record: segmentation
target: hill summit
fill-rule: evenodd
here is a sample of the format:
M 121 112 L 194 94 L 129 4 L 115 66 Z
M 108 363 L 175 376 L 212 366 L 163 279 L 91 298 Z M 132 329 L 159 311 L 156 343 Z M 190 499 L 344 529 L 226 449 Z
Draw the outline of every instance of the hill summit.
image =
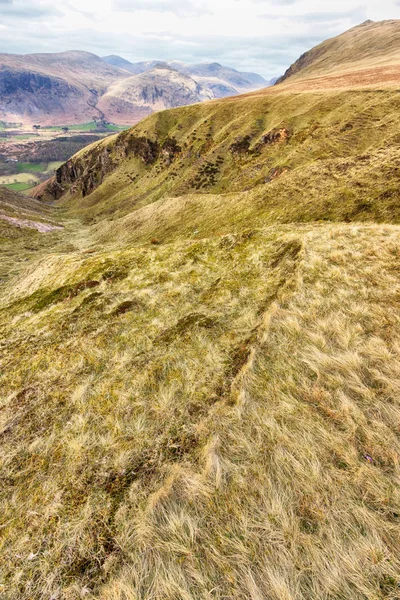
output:
M 313 81 L 315 85 L 337 86 L 372 85 L 396 85 L 399 78 L 400 48 L 400 20 L 389 20 L 381 22 L 368 21 L 358 26 L 353 28 L 341 35 L 326 41 L 301 56 L 285 73 L 278 83 L 287 82 L 294 85 L 304 80 Z

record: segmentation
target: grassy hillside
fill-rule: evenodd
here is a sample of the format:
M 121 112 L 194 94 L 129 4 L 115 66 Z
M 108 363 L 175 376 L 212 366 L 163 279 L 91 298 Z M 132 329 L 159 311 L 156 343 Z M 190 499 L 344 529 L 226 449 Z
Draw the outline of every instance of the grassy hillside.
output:
M 0 491 L 0 593 L 8 600 L 182 600 L 397 600 L 400 582 L 400 435 L 400 324 L 399 99 L 391 87 L 301 91 L 284 84 L 266 92 L 164 112 L 150 117 L 132 129 L 84 149 L 59 169 L 55 179 L 35 191 L 41 202 L 4 190 L 0 208 L 7 217 L 61 225 L 63 229 L 33 230 L 4 221 L 8 234 L 0 239 L 4 275 L 0 283 L 0 469 L 2 480 Z
M 389 20 L 381 22 L 368 21 L 336 37 L 322 43 L 303 55 L 291 66 L 280 80 L 294 86 L 301 85 L 303 80 L 307 80 L 307 86 L 327 87 L 363 85 L 378 86 L 382 84 L 396 86 L 399 79 L 400 51 L 400 20 Z
M 144 226 L 150 236 L 152 228 L 161 239 L 167 239 L 176 232 L 174 221 L 179 215 L 178 229 L 187 235 L 198 228 L 200 235 L 228 231 L 231 226 L 239 227 L 256 218 L 258 223 L 328 220 L 349 220 L 399 222 L 400 215 L 398 198 L 399 100 L 397 92 L 386 90 L 378 92 L 359 89 L 349 91 L 293 93 L 278 88 L 263 93 L 164 112 L 150 117 L 130 130 L 84 150 L 59 170 L 56 196 L 65 191 L 58 203 L 69 215 L 83 219 L 87 223 L 99 223 L 97 230 L 108 239 L 140 239 Z M 153 219 L 149 228 L 148 219 L 151 215 Z
M 65 238 L 63 228 L 58 219 L 58 214 L 55 208 L 47 207 L 33 199 L 0 185 L 0 290 L 11 279 L 24 268 L 27 263 L 41 256 L 46 256 L 50 250 L 55 248 L 64 249 L 72 247 Z M 68 220 L 68 228 L 73 229 L 72 223 Z

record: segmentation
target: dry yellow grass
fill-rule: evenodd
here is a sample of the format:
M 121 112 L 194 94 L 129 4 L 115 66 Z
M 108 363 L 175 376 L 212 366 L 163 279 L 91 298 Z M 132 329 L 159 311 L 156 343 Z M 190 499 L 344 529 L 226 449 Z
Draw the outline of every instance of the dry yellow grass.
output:
M 73 269 L 62 284 L 70 283 L 68 295 L 51 295 L 61 270 L 61 259 L 29 275 L 29 297 L 3 296 L 3 314 L 1 435 L 3 588 L 6 599 L 97 597 L 106 600 L 230 598 L 308 599 L 312 598 L 393 599 L 398 597 L 399 573 L 399 354 L 399 281 L 400 229 L 393 226 L 333 225 L 278 227 L 212 239 L 76 257 Z M 76 286 L 82 280 L 101 283 L 93 289 Z
M 400 20 L 389 20 L 378 22 L 368 21 L 347 31 L 339 36 L 327 40 L 304 54 L 292 65 L 281 79 L 286 87 L 299 90 L 304 89 L 323 89 L 367 87 L 384 88 L 398 85 L 400 73 L 400 53 L 399 49 L 400 33 Z

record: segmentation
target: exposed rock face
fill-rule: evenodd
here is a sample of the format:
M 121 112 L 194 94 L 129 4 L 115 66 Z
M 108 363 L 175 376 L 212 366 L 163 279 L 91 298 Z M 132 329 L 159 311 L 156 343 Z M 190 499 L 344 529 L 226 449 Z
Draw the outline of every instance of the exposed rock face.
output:
M 48 75 L 27 71 L 19 71 L 8 68 L 4 68 L 0 70 L 0 112 L 7 113 L 10 109 L 10 104 L 15 114 L 21 113 L 26 114 L 36 115 L 44 110 L 51 111 L 59 111 L 71 101 L 81 101 L 83 97 L 83 93 L 77 87 L 69 85 L 65 80 Z
M 56 178 L 47 186 L 47 191 L 57 200 L 69 187 L 72 193 L 79 191 L 85 197 L 94 191 L 103 181 L 106 175 L 112 172 L 118 165 L 120 161 L 131 156 L 139 158 L 147 165 L 155 163 L 162 154 L 169 163 L 181 152 L 181 148 L 174 138 L 166 138 L 162 144 L 143 136 L 135 136 L 128 131 L 120 134 L 113 152 L 109 146 L 102 146 L 92 149 L 89 155 L 74 157 L 61 166 L 56 172 Z
M 60 197 L 67 187 L 71 187 L 72 192 L 78 188 L 72 185 L 78 182 L 82 196 L 88 195 L 102 183 L 105 175 L 113 170 L 114 164 L 110 157 L 108 147 L 101 150 L 92 152 L 88 160 L 80 157 L 69 160 L 56 171 L 56 180 L 49 192 L 56 198 Z
M 5 68 L 0 70 L 0 93 L 3 97 L 15 93 L 19 91 L 23 92 L 34 93 L 42 89 L 49 90 L 55 87 L 60 87 L 60 81 L 37 73 L 33 73 L 28 71 L 20 72 Z

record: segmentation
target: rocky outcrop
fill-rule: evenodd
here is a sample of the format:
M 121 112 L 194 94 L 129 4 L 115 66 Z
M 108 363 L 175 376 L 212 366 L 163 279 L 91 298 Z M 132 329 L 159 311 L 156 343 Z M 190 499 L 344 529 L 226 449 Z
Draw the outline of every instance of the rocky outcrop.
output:
M 94 191 L 103 181 L 108 174 L 114 171 L 122 160 L 133 156 L 140 159 L 147 165 L 154 164 L 162 155 L 169 165 L 181 151 L 181 148 L 174 138 L 168 137 L 162 143 L 143 136 L 133 136 L 129 130 L 120 134 L 114 145 L 110 144 L 106 146 L 102 144 L 91 149 L 89 153 L 72 158 L 60 167 L 56 172 L 55 180 L 49 183 L 47 190 L 54 198 L 58 198 L 68 189 L 73 193 L 80 192 L 84 198 Z
M 111 149 L 108 147 L 97 149 L 93 149 L 88 156 L 78 157 L 74 157 L 61 166 L 56 172 L 56 185 L 52 188 L 56 194 L 54 197 L 60 197 L 68 187 L 73 193 L 79 190 L 84 198 L 88 195 L 101 184 L 107 174 L 114 170 L 116 164 L 111 158 Z M 49 190 L 51 194 L 53 190 Z
M 258 153 L 266 145 L 270 145 L 283 142 L 289 139 L 292 133 L 286 128 L 278 128 L 280 129 L 275 129 L 263 135 L 260 141 L 251 148 L 253 136 L 251 135 L 239 136 L 229 148 L 229 151 L 234 155 L 238 155 L 250 153 Z
M 83 97 L 82 91 L 60 78 L 35 72 L 15 70 L 11 68 L 2 68 L 0 71 L 0 114 L 22 114 L 35 116 L 44 111 L 58 113 L 64 109 L 71 102 L 81 102 Z
M 62 93 L 68 92 L 68 87 L 63 80 L 33 72 L 25 71 L 21 72 L 14 70 L 4 68 L 0 70 L 0 94 L 3 100 L 7 96 L 20 92 L 35 93 L 44 91 Z

